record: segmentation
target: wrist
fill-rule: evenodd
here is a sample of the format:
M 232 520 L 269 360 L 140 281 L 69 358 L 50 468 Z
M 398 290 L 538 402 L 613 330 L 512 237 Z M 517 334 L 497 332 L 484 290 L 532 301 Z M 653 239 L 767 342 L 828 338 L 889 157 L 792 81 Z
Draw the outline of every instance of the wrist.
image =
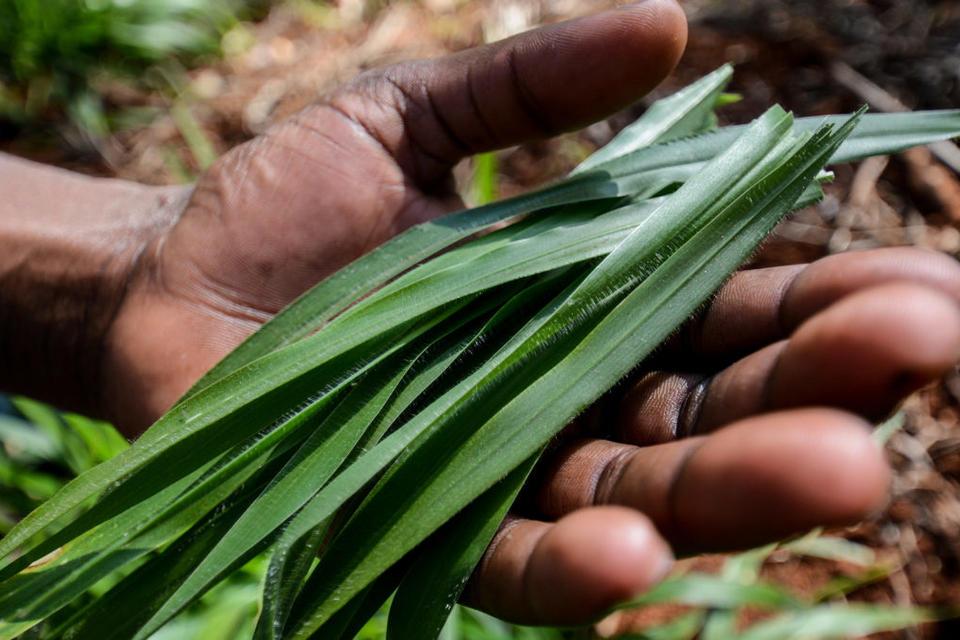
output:
M 0 206 L 0 389 L 26 394 L 93 415 L 103 416 L 103 363 L 106 338 L 144 249 L 174 222 L 187 192 L 184 188 L 155 188 L 122 181 L 90 178 L 0 155 L 0 189 L 5 197 Z

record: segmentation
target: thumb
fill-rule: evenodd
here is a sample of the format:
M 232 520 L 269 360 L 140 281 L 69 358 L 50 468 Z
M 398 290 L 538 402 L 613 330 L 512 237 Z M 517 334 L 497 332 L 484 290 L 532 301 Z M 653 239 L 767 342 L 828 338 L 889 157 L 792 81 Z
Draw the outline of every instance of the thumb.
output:
M 466 156 L 582 127 L 631 104 L 658 85 L 674 69 L 686 45 L 687 29 L 684 13 L 674 0 L 647 0 L 586 17 L 539 28 L 499 42 L 438 59 L 405 63 L 366 73 L 330 99 L 329 104 L 367 131 L 393 156 L 408 175 L 424 187 L 443 178 L 451 166 Z

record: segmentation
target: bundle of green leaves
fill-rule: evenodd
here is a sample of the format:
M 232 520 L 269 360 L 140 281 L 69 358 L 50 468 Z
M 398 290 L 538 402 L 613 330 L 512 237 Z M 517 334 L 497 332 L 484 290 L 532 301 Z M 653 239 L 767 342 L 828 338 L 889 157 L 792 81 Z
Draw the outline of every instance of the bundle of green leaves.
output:
M 713 110 L 732 72 L 726 66 L 656 105 L 564 180 L 542 190 L 435 220 L 410 229 L 317 285 L 229 355 L 130 448 L 77 478 L 28 516 L 0 544 L 0 637 L 12 637 L 31 629 L 40 637 L 145 639 L 232 572 L 262 553 L 269 561 L 255 638 L 349 638 L 394 594 L 387 635 L 403 639 L 436 637 L 460 591 L 545 445 L 570 421 L 626 375 L 694 312 L 753 252 L 785 214 L 820 198 L 825 166 L 960 135 L 959 111 L 798 119 L 775 106 L 750 125 L 715 129 Z

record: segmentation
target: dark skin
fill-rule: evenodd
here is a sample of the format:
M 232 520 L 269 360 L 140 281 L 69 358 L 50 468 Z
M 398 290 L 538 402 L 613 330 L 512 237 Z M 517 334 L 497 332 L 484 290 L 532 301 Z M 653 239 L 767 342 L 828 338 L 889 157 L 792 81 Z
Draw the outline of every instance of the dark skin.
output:
M 109 418 L 132 436 L 142 431 L 229 350 L 310 285 L 412 224 L 463 206 L 452 189 L 451 169 L 462 157 L 583 126 L 632 103 L 658 84 L 673 69 L 686 43 L 683 13 L 672 0 L 649 0 L 444 58 L 403 64 L 364 74 L 343 89 L 222 157 L 193 187 L 160 188 L 90 179 L 0 155 L 0 389 L 23 392 Z M 545 461 L 524 511 L 508 518 L 466 590 L 467 602 L 504 618 L 530 623 L 571 624 L 590 621 L 613 603 L 646 590 L 669 570 L 675 553 L 741 548 L 825 525 L 854 523 L 883 506 L 889 479 L 887 464 L 869 437 L 868 422 L 889 412 L 903 396 L 947 372 L 960 355 L 960 265 L 944 256 L 911 249 L 891 249 L 835 256 L 812 264 L 740 272 L 721 290 L 710 307 L 633 382 L 594 433 L 613 434 L 602 439 L 579 435 Z

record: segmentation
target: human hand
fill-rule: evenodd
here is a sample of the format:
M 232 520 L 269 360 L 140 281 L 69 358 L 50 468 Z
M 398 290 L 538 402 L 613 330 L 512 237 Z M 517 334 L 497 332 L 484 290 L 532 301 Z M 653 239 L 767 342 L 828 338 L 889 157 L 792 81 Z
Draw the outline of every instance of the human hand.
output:
M 105 408 L 116 423 L 134 431 L 147 427 L 202 375 L 250 333 L 312 285 L 405 228 L 464 206 L 454 190 L 451 169 L 462 157 L 583 126 L 632 103 L 658 84 L 674 67 L 686 43 L 686 23 L 682 12 L 672 0 L 652 0 L 537 30 L 501 42 L 434 60 L 416 61 L 366 73 L 327 98 L 225 155 L 199 179 L 187 202 L 172 205 L 169 222 L 146 241 L 107 339 L 103 366 L 108 384 Z
M 908 248 L 892 248 L 831 256 L 810 264 L 742 271 L 735 275 L 704 311 L 646 365 L 624 393 L 614 394 L 570 430 L 577 434 L 544 459 L 515 514 L 501 527 L 467 589 L 467 602 L 505 618 L 529 623 L 574 624 L 590 621 L 610 607 L 645 591 L 668 571 L 674 554 L 736 550 L 770 542 L 817 527 L 853 524 L 884 506 L 890 473 L 881 450 L 870 437 L 870 422 L 888 414 L 905 395 L 945 374 L 960 357 L 960 264 L 945 255 Z
M 723 290 L 707 312 L 657 358 L 616 409 L 595 420 L 608 439 L 578 438 L 545 461 L 529 503 L 507 522 L 488 551 L 467 592 L 469 602 L 507 619 L 567 625 L 587 621 L 614 603 L 649 587 L 669 568 L 673 553 L 747 546 L 820 525 L 856 521 L 883 503 L 888 474 L 882 455 L 869 439 L 863 420 L 841 409 L 872 417 L 890 409 L 906 393 L 945 372 L 960 352 L 960 268 L 948 258 L 907 249 L 837 256 L 808 266 L 741 272 Z M 139 229 L 122 278 L 122 293 L 102 340 L 103 410 L 131 434 L 146 427 L 208 369 L 262 323 L 311 285 L 409 225 L 463 206 L 452 190 L 450 169 L 461 157 L 584 125 L 636 100 L 670 72 L 685 45 L 683 16 L 673 1 L 652 0 L 442 59 L 410 63 L 366 74 L 334 95 L 223 157 L 192 189 L 164 193 L 163 203 Z

